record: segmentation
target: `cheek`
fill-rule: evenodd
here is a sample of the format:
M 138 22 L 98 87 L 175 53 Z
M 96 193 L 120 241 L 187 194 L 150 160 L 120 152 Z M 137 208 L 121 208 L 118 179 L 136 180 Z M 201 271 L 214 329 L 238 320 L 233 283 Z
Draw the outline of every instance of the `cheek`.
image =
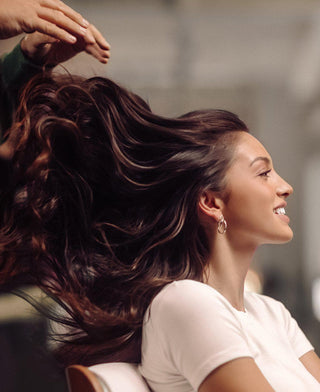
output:
M 243 184 L 240 189 L 234 190 L 230 193 L 228 201 L 226 204 L 225 214 L 225 218 L 236 225 L 248 223 L 253 223 L 262 219 L 266 219 L 273 214 L 273 208 L 274 200 L 273 193 L 268 188 L 264 187 L 258 188 L 256 187 L 252 189 L 247 184 Z

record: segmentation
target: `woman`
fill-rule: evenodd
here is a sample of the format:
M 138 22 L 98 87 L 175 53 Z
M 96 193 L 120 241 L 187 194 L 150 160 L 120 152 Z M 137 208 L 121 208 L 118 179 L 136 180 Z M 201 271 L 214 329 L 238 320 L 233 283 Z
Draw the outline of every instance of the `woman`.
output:
M 319 391 L 320 359 L 283 305 L 267 297 L 244 293 L 244 280 L 256 248 L 263 243 L 283 243 L 291 240 L 292 234 L 285 211 L 286 199 L 293 190 L 274 170 L 270 156 L 261 144 L 249 134 L 246 125 L 234 114 L 219 110 L 194 111 L 176 119 L 156 116 L 142 99 L 104 78 L 89 79 L 43 76 L 31 82 L 24 93 L 9 140 L 13 149 L 14 176 L 10 187 L 1 197 L 0 278 L 3 284 L 22 283 L 28 278 L 58 300 L 66 314 L 55 318 L 69 327 L 70 333 L 58 354 L 65 364 L 77 363 L 90 364 L 105 361 L 141 361 L 141 371 L 154 391 L 263 391 Z

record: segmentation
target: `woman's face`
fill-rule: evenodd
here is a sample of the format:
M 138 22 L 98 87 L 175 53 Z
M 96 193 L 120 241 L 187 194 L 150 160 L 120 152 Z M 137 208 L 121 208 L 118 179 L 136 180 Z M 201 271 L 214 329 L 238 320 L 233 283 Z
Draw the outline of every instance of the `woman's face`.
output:
M 251 135 L 243 131 L 239 136 L 234 155 L 234 160 L 226 175 L 227 183 L 227 192 L 228 196 L 223 207 L 223 213 L 228 225 L 227 235 L 242 246 L 249 245 L 254 247 L 266 243 L 283 243 L 291 240 L 293 234 L 289 224 L 289 217 L 285 214 L 286 199 L 293 191 L 292 187 L 279 176 L 273 167 L 271 157 L 259 141 Z

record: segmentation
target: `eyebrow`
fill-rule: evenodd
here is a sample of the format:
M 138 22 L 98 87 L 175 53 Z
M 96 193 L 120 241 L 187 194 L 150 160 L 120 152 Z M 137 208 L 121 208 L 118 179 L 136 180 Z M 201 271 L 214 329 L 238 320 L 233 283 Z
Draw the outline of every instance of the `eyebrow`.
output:
M 255 162 L 259 161 L 263 161 L 268 164 L 272 163 L 271 162 L 269 158 L 267 157 L 260 156 L 256 158 L 250 163 L 250 168 Z

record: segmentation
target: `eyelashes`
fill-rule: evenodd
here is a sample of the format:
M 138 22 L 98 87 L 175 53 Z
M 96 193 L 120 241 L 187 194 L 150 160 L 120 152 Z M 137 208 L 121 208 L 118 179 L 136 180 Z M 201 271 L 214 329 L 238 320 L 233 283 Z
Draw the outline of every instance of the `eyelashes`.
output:
M 267 170 L 259 174 L 260 177 L 264 177 L 266 178 L 270 177 L 270 173 L 272 169 L 268 169 L 270 170 Z

